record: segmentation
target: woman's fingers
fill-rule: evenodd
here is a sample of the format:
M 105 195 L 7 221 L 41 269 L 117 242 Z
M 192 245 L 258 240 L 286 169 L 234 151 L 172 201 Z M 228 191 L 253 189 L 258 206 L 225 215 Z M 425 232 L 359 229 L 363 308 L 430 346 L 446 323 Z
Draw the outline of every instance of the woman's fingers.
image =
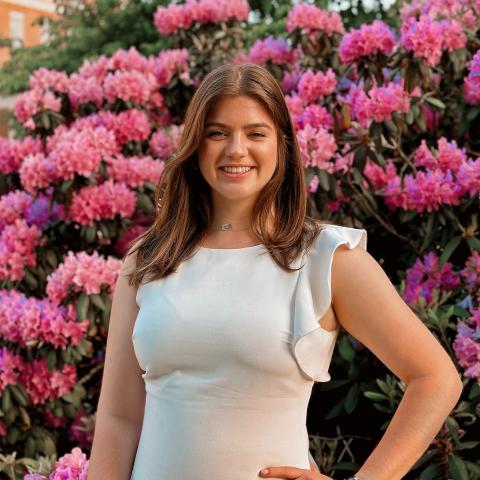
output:
M 299 469 L 301 468 L 286 466 L 278 466 L 276 467 L 268 467 L 268 472 L 264 473 L 266 470 L 261 470 L 259 474 L 263 478 L 278 478 L 285 479 L 314 480 L 324 480 L 331 479 L 331 477 L 326 476 L 311 470 Z

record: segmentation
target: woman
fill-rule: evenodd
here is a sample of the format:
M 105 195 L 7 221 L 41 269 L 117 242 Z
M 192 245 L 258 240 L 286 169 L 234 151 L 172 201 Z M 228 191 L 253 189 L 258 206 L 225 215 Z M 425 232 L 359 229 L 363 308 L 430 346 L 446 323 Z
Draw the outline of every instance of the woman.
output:
M 366 252 L 366 230 L 320 223 L 306 216 L 306 190 L 301 159 L 293 125 L 280 86 L 267 70 L 259 66 L 226 64 L 209 73 L 197 89 L 186 112 L 184 131 L 175 157 L 168 162 L 157 190 L 158 213 L 155 221 L 126 255 L 114 295 L 88 480 L 128 479 L 139 480 L 246 480 L 264 478 L 325 480 L 309 454 L 305 415 L 313 383 L 329 381 L 328 369 L 340 325 L 370 349 L 393 373 L 408 384 L 407 391 L 383 438 L 354 478 L 365 480 L 399 480 L 423 453 L 458 400 L 462 386 L 452 361 L 436 339 L 403 301 L 377 262 Z

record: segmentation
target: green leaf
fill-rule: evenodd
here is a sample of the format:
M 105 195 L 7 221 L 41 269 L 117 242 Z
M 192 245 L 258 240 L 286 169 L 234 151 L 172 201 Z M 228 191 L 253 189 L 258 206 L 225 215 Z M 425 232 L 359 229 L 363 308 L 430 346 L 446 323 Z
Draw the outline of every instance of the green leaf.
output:
M 47 354 L 46 356 L 47 366 L 50 371 L 53 371 L 54 367 L 55 368 L 57 361 L 57 356 L 55 351 L 54 350 L 50 350 Z
M 445 109 L 446 107 L 446 105 L 440 100 L 434 97 L 427 97 L 426 100 L 427 102 L 436 107 L 440 109 Z
M 58 264 L 58 260 L 53 250 L 47 249 L 45 253 L 47 261 L 52 268 L 56 268 Z
M 77 311 L 77 321 L 81 321 L 87 318 L 87 314 L 90 302 L 88 294 L 82 293 L 79 298 L 76 309 Z
M 342 356 L 342 358 L 348 362 L 350 362 L 354 359 L 355 355 L 355 351 L 351 345 L 350 342 L 346 336 L 344 336 L 338 343 L 338 347 L 340 355 Z
M 96 226 L 88 226 L 86 230 L 85 238 L 88 243 L 92 243 L 94 242 L 96 238 L 97 230 Z
M 8 412 L 12 407 L 10 389 L 9 385 L 3 390 L 1 398 L 2 410 L 4 413 Z
M 468 245 L 474 250 L 476 250 L 480 252 L 480 241 L 477 237 L 469 236 L 470 237 L 465 237 L 465 239 Z
M 349 414 L 353 412 L 358 403 L 359 392 L 359 388 L 358 384 L 353 384 L 347 393 L 346 397 L 344 401 L 344 405 L 345 411 Z
M 329 178 L 330 176 L 327 171 L 320 169 L 317 174 L 318 179 L 321 186 L 324 190 L 328 192 L 330 189 L 330 180 Z
M 444 250 L 441 255 L 439 260 L 439 264 L 440 268 L 445 262 L 447 262 L 450 257 L 460 243 L 462 239 L 462 236 L 454 236 L 456 237 L 452 237 L 445 247 Z
M 453 480 L 469 480 L 468 473 L 464 464 L 460 457 L 456 456 L 455 454 L 451 454 L 448 458 L 449 473 L 451 474 Z
M 384 400 L 389 400 L 389 396 L 388 398 L 386 395 L 376 392 L 371 391 L 367 391 L 363 393 L 365 397 L 366 397 L 370 399 L 379 401 Z
M 12 395 L 12 398 L 13 396 L 19 405 L 24 406 L 24 407 L 28 405 L 28 397 L 16 386 L 18 385 L 11 385 L 10 387 Z
M 106 306 L 103 300 L 101 295 L 96 294 L 92 294 L 91 296 L 90 294 L 90 299 L 93 304 L 101 310 L 104 311 L 106 310 Z
M 144 193 L 138 193 L 137 196 L 137 207 L 141 210 L 147 213 L 152 213 L 155 209 L 154 205 L 149 196 Z
M 420 480 L 431 480 L 438 479 L 440 475 L 444 474 L 440 465 L 436 463 L 434 463 L 430 465 L 420 474 Z

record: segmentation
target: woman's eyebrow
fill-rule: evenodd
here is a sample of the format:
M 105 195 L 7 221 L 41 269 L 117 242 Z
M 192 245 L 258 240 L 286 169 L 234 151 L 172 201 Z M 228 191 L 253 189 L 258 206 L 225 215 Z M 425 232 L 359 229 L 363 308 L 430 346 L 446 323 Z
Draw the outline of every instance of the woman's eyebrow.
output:
M 270 126 L 264 123 L 251 123 L 243 126 L 243 128 L 257 128 L 262 127 L 270 129 L 272 129 Z M 229 126 L 223 123 L 219 122 L 210 122 L 205 125 L 205 127 L 214 126 L 219 126 L 227 128 L 229 128 Z

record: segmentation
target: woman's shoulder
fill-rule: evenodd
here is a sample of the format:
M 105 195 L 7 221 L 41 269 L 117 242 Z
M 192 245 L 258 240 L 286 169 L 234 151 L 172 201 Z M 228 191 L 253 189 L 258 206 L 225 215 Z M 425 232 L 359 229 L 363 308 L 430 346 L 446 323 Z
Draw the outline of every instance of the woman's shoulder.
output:
M 340 245 L 345 244 L 351 249 L 360 244 L 366 251 L 367 245 L 367 232 L 365 228 L 361 228 L 341 225 L 318 220 L 316 222 L 320 228 L 311 251 L 315 253 L 323 255 L 328 254 L 333 254 L 334 250 Z

